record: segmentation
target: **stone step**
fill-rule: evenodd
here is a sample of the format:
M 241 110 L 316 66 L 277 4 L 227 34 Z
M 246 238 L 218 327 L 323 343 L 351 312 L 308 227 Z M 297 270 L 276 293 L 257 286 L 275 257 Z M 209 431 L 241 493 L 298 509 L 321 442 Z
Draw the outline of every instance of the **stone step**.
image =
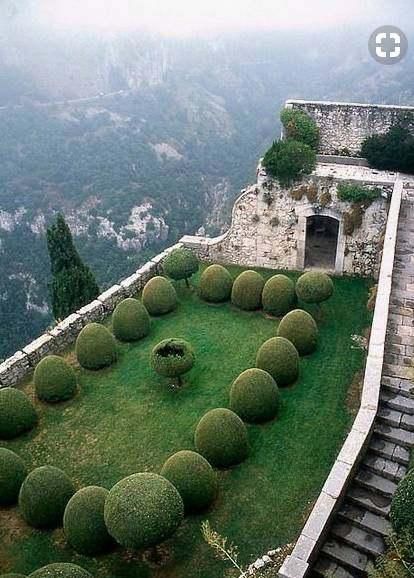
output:
M 348 501 L 377 515 L 385 517 L 389 515 L 390 510 L 391 498 L 379 495 L 374 492 L 357 485 L 352 485 L 346 495 Z
M 377 418 L 378 422 L 398 428 L 400 427 L 402 416 L 401 412 L 382 405 L 378 411 Z
M 407 448 L 404 447 L 385 440 L 381 437 L 374 434 L 371 439 L 369 448 L 370 452 L 390 460 L 395 461 L 402 465 L 408 465 L 410 460 L 410 453 Z
M 355 574 L 350 573 L 350 572 L 336 562 L 322 555 L 318 559 L 313 569 L 313 573 L 312 575 L 316 578 L 355 578 Z
M 396 483 L 365 468 L 361 468 L 358 472 L 354 479 L 357 484 L 380 495 L 390 498 L 394 495 L 397 487 Z
M 407 471 L 407 467 L 396 462 L 377 455 L 373 453 L 368 452 L 363 460 L 362 465 L 374 473 L 384 477 L 396 483 L 398 483 L 405 475 Z
M 344 521 L 334 523 L 332 527 L 331 532 L 334 537 L 340 539 L 345 543 L 354 549 L 364 553 L 372 557 L 376 557 L 384 553 L 385 549 L 384 540 L 379 536 L 368 531 L 355 526 L 352 523 Z
M 349 546 L 341 541 L 330 536 L 323 546 L 321 552 L 330 559 L 333 560 L 350 571 L 354 578 L 366 576 L 366 571 L 369 561 L 369 557 L 365 554 Z
M 394 410 L 399 411 L 406 414 L 414 415 L 414 398 L 409 395 L 400 394 L 400 393 L 391 392 L 388 390 L 382 392 L 380 398 L 382 406 L 383 405 Z
M 409 449 L 414 445 L 414 432 L 392 427 L 381 423 L 377 423 L 374 427 L 374 432 L 378 435 L 386 440 L 396 444 L 401 445 Z
M 386 376 L 394 377 L 407 380 L 412 370 L 410 367 L 399 365 L 384 363 L 383 368 L 383 374 Z M 404 331 L 400 329 L 398 332 L 398 335 L 404 335 Z
M 338 517 L 341 519 L 350 521 L 356 526 L 362 529 L 370 531 L 372 533 L 382 537 L 388 536 L 391 530 L 391 524 L 384 516 L 380 516 L 369 511 L 364 508 L 361 508 L 349 502 L 345 502 L 345 503 L 338 512 Z

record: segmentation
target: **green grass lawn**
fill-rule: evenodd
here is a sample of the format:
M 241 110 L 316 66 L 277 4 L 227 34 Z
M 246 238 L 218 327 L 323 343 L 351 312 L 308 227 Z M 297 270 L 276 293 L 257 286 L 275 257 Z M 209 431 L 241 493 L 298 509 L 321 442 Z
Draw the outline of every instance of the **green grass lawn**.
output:
M 252 451 L 247 461 L 231 470 L 219 472 L 220 492 L 213 509 L 203 515 L 187 517 L 176 535 L 163 546 L 165 565 L 154 567 L 142 553 L 127 552 L 122 549 L 96 559 L 76 555 L 65 542 L 62 530 L 39 531 L 29 528 L 19 517 L 17 508 L 0 509 L 0 572 L 13 571 L 28 574 L 44 564 L 56 561 L 69 561 L 80 564 L 98 578 L 223 578 L 227 564 L 214 558 L 214 554 L 201 538 L 200 527 L 201 520 L 209 519 L 212 527 L 239 546 L 241 563 L 249 563 L 264 552 L 294 539 L 323 484 L 352 420 L 350 405 L 355 374 L 363 369 L 364 353 L 354 347 L 350 336 L 363 333 L 371 320 L 366 305 L 370 283 L 362 279 L 335 278 L 335 295 L 323 307 L 318 350 L 313 355 L 301 359 L 301 379 L 293 386 L 282 390 L 279 418 L 265 425 L 247 427 Z M 205 412 L 216 407 L 227 407 L 230 384 L 240 372 L 254 365 L 257 350 L 264 341 L 276 334 L 278 321 L 267 317 L 261 312 L 242 312 L 227 304 L 212 306 L 201 301 L 195 293 L 178 284 L 179 305 L 173 313 L 152 320 L 151 334 L 137 344 L 119 344 L 119 361 L 113 366 L 97 373 L 77 368 L 81 392 L 71 401 L 53 406 L 35 402 L 41 419 L 37 428 L 28 434 L 2 445 L 19 453 L 31 468 L 47 464 L 63 468 L 79 486 L 100 485 L 108 488 L 128 474 L 145 471 L 158 472 L 168 456 L 181 449 L 193 449 L 193 434 L 198 421 Z M 192 342 L 196 353 L 196 365 L 185 377 L 185 386 L 179 391 L 170 390 L 165 379 L 155 375 L 149 365 L 149 353 L 156 343 L 167 337 L 180 337 Z M 32 383 L 23 386 L 33 396 Z M 261 270 L 266 278 L 275 272 Z M 230 267 L 235 276 L 242 269 Z M 73 352 L 66 354 L 73 361 Z

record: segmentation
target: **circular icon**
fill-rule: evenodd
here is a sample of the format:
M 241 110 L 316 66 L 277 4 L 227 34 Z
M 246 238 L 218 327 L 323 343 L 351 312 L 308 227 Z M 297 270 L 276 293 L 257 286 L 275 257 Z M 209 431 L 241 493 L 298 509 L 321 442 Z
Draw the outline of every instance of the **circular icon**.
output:
M 389 25 L 385 25 L 378 28 L 371 34 L 368 45 L 371 56 L 379 63 L 388 65 L 400 62 L 406 55 L 408 48 L 408 41 L 406 36 L 402 30 L 397 27 Z

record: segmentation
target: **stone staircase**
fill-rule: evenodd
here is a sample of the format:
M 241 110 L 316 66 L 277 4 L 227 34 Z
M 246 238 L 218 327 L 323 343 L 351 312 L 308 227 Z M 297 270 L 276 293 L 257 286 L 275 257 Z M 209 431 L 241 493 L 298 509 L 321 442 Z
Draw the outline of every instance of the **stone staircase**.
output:
M 360 464 L 341 506 L 334 519 L 329 533 L 310 574 L 311 578 L 366 578 L 368 568 L 385 549 L 385 539 L 390 529 L 389 514 L 392 497 L 399 482 L 407 472 L 410 456 L 410 448 L 414 446 L 414 383 L 409 380 L 409 368 L 414 358 L 414 189 L 404 191 L 399 222 L 385 354 L 382 377 L 380 403 L 373 434 L 364 458 Z

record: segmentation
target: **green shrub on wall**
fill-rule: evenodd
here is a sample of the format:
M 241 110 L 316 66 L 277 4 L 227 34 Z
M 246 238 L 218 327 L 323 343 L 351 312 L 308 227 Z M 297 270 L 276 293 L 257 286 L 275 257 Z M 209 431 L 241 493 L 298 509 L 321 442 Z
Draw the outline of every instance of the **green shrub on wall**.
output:
M 4 388 L 0 390 L 0 439 L 7 440 L 12 439 L 33 428 L 37 422 L 37 415 L 33 406 L 29 398 L 20 390 L 13 388 Z
M 54 563 L 43 567 L 29 575 L 29 578 L 93 578 L 91 574 L 79 566 L 74 564 L 68 563 Z
M 370 187 L 354 183 L 342 182 L 338 184 L 337 191 L 338 196 L 339 200 L 347 202 L 356 203 L 367 203 L 369 204 L 381 196 L 381 189 L 377 187 Z
M 315 121 L 304 111 L 296 109 L 285 108 L 281 111 L 280 118 L 284 128 L 286 138 L 295 140 L 304 143 L 316 151 L 318 148 L 320 135 L 319 134 L 319 129 Z
M 256 368 L 252 368 L 244 371 L 236 378 L 231 387 L 230 392 L 230 408 L 244 421 L 251 423 L 259 423 L 268 421 L 274 418 L 277 414 L 279 403 L 279 392 L 275 381 L 271 375 L 262 369 Z
M 393 126 L 384 134 L 379 134 L 371 136 L 365 139 L 361 147 L 361 156 L 365 157 L 371 166 L 380 170 L 386 170 L 399 171 L 411 174 L 414 174 L 414 145 L 413 124 L 414 114 L 405 117 L 401 117 L 397 123 Z
M 15 504 L 17 501 L 20 489 L 23 482 L 27 475 L 27 468 L 22 458 L 12 451 L 5 448 L 0 448 L 0 506 L 7 506 Z
M 306 175 L 310 174 L 314 169 L 316 165 L 316 152 L 308 145 L 294 140 L 288 139 L 289 140 L 275 141 L 265 155 L 263 161 L 263 165 L 270 176 L 276 178 L 279 182 L 281 186 L 287 187 L 300 180 Z
M 121 341 L 128 342 L 136 341 L 148 335 L 150 328 L 150 318 L 146 309 L 142 303 L 136 299 L 128 298 L 119 303 L 115 309 L 112 318 L 112 326 L 115 337 Z
M 54 355 L 48 355 L 37 364 L 34 374 L 34 382 L 36 394 L 40 400 L 53 403 L 63 401 L 70 399 L 75 395 L 77 386 L 76 374 L 71 366 L 61 357 Z

